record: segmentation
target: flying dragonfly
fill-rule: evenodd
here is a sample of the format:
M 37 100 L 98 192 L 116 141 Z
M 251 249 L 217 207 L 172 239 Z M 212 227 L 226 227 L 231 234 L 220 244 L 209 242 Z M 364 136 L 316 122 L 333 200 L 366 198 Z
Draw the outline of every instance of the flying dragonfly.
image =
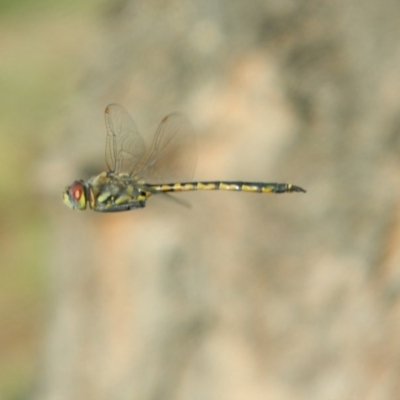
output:
M 93 177 L 87 181 L 77 180 L 65 189 L 63 196 L 64 203 L 72 209 L 85 210 L 88 204 L 92 210 L 100 212 L 112 212 L 132 210 L 145 207 L 147 199 L 152 195 L 199 190 L 212 190 L 241 191 L 255 193 L 271 193 L 306 192 L 303 188 L 287 183 L 274 183 L 231 181 L 190 181 L 194 173 L 196 161 L 196 148 L 195 137 L 188 122 L 184 116 L 178 113 L 169 114 L 162 120 L 156 132 L 151 146 L 147 149 L 143 140 L 134 122 L 128 113 L 120 104 L 110 104 L 105 111 L 105 122 L 107 131 L 105 157 L 108 170 Z

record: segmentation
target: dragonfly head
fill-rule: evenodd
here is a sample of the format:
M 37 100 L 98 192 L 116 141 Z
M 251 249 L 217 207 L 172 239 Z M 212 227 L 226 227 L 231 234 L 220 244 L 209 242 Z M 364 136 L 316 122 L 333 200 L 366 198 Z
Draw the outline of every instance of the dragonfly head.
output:
M 87 187 L 83 181 L 79 180 L 80 181 L 75 181 L 69 186 L 65 190 L 63 194 L 63 201 L 65 205 L 72 209 L 85 210 L 87 205 Z

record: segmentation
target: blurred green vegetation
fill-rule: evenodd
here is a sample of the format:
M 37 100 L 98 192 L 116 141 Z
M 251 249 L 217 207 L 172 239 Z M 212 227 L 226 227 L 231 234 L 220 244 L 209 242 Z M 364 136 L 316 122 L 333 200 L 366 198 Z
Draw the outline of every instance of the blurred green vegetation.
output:
M 38 350 L 42 344 L 39 340 L 42 336 L 46 301 L 46 260 L 50 253 L 49 219 L 40 199 L 40 188 L 36 187 L 36 172 L 40 158 L 50 145 L 55 145 L 60 134 L 48 128 L 55 121 L 75 92 L 82 65 L 79 61 L 86 35 L 92 28 L 93 16 L 100 1 L 82 2 L 77 0 L 63 1 L 40 0 L 35 2 L 23 1 L 0 0 L 0 145 L 2 156 L 0 160 L 0 264 L 1 268 L 0 291 L 0 399 L 21 398 L 28 393 L 34 381 Z
M 6 15 L 14 14 L 20 16 L 24 14 L 28 17 L 30 17 L 34 14 L 42 12 L 47 12 L 56 9 L 62 9 L 69 10 L 75 8 L 80 12 L 87 10 L 91 10 L 99 4 L 99 1 L 94 1 L 84 2 L 77 0 L 67 0 L 63 1 L 59 0 L 51 1 L 53 0 L 37 0 L 34 2 L 27 0 L 21 0 L 17 1 L 9 0 L 0 0 L 0 17 L 4 17 Z

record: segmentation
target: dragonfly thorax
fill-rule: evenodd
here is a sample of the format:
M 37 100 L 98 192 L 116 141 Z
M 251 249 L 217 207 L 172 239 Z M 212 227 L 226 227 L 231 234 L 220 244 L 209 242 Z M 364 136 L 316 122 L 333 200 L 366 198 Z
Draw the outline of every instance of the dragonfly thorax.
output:
M 90 208 L 96 211 L 106 212 L 123 211 L 139 208 L 143 208 L 147 199 L 151 194 L 128 174 L 122 173 L 115 173 L 110 171 L 108 172 L 104 172 L 97 176 L 92 178 L 88 182 L 89 204 Z

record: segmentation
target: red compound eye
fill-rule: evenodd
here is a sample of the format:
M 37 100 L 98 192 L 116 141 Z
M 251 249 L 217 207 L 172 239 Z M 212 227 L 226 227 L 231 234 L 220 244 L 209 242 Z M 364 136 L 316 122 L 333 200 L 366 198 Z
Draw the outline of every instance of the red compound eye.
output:
M 75 182 L 70 188 L 70 192 L 73 198 L 77 201 L 79 201 L 81 197 L 83 192 L 83 188 L 81 183 L 79 182 Z

